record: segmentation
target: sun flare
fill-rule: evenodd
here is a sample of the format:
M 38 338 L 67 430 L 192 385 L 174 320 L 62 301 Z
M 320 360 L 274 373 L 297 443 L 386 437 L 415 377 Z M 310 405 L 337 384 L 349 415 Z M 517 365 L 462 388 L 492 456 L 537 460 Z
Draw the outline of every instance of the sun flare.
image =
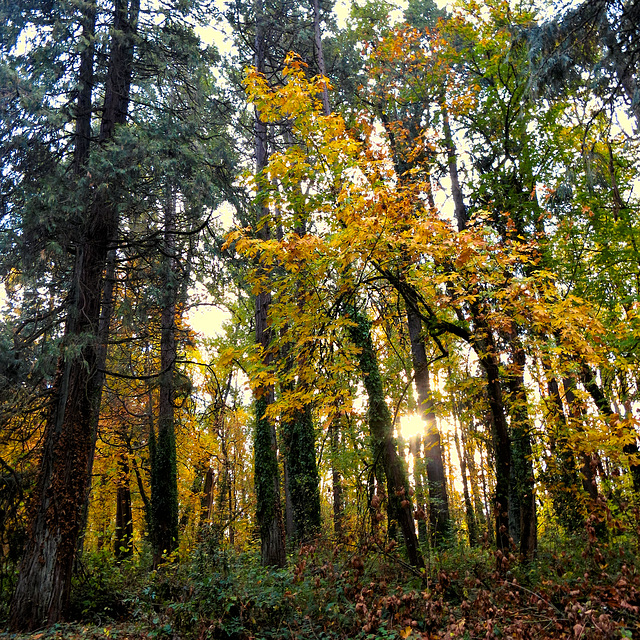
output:
M 421 416 L 415 413 L 411 413 L 400 418 L 400 433 L 405 440 L 408 440 L 417 435 L 421 435 L 424 433 L 425 423 Z

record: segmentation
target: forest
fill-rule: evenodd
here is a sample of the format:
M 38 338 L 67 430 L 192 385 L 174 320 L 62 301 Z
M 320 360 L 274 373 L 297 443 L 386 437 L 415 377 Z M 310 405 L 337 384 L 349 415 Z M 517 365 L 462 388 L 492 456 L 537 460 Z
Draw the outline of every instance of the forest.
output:
M 2 638 L 373 640 L 503 638 L 640 639 L 640 134 L 640 0 L 415 0 L 29 0 L 0 0 L 0 625 Z

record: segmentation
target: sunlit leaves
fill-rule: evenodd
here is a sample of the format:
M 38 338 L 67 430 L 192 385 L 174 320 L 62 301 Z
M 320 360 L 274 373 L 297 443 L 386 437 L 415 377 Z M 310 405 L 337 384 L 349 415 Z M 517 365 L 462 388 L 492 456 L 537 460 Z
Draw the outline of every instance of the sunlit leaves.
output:
M 498 331 L 509 330 L 514 321 L 544 334 L 558 332 L 576 347 L 584 343 L 584 327 L 589 325 L 577 312 L 576 299 L 559 299 L 551 276 L 539 270 L 539 250 L 535 241 L 513 234 L 507 239 L 497 236 L 491 225 L 492 212 L 480 210 L 462 233 L 428 206 L 425 194 L 430 187 L 418 173 L 410 181 L 398 180 L 388 145 L 372 118 L 363 112 L 359 131 L 348 131 L 339 115 L 324 116 L 319 97 L 326 80 L 306 77 L 298 59 L 290 58 L 286 86 L 272 90 L 260 75 L 250 71 L 247 81 L 249 94 L 266 120 L 289 123 L 293 143 L 281 152 L 272 155 L 264 174 L 256 177 L 253 189 L 267 195 L 271 225 L 282 229 L 281 239 L 260 240 L 239 229 L 227 237 L 227 245 L 261 266 L 248 275 L 254 293 L 267 289 L 272 292 L 269 321 L 277 336 L 284 331 L 290 344 L 287 366 L 265 365 L 256 357 L 250 374 L 254 388 L 295 376 L 314 385 L 316 402 L 340 394 L 340 375 L 354 369 L 348 343 L 343 337 L 344 322 L 339 304 L 360 294 L 381 275 L 399 273 L 429 307 L 441 314 L 441 320 L 452 320 L 470 305 L 480 305 L 485 311 L 489 325 Z M 302 398 L 290 396 L 269 410 L 276 414 L 311 401 L 313 393 L 305 387 Z M 320 359 L 323 376 L 312 365 Z M 329 394 L 319 392 L 326 384 L 332 388 Z M 306 232 L 297 231 L 302 220 Z

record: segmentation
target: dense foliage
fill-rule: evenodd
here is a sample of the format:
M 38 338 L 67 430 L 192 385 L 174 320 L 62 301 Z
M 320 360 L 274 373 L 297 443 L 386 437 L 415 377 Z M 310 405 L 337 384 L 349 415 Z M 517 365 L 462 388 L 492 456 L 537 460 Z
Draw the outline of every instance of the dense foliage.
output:
M 0 617 L 13 632 L 48 628 L 40 637 L 357 638 L 619 638 L 640 635 L 640 454 L 638 450 L 640 262 L 638 1 L 590 0 L 569 6 L 505 0 L 475 0 L 438 7 L 430 0 L 411 0 L 400 8 L 385 2 L 354 2 L 340 20 L 332 1 L 68 0 L 0 1 L 0 279 Z

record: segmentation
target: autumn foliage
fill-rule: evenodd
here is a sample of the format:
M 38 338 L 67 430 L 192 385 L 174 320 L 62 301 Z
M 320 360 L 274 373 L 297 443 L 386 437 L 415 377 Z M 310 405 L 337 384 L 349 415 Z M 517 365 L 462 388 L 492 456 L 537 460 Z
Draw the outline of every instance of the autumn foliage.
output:
M 353 3 L 349 19 L 339 28 L 326 2 L 290 4 L 267 1 L 227 3 L 222 13 L 236 47 L 222 58 L 202 44 L 196 22 L 208 20 L 203 3 L 61 2 L 52 8 L 37 2 L 4 11 L 0 146 L 5 158 L 0 175 L 2 315 L 0 344 L 0 614 L 14 632 L 44 628 L 33 637 L 412 639 L 416 638 L 614 639 L 640 636 L 640 456 L 638 446 L 640 259 L 638 251 L 638 10 L 633 3 L 600 0 L 574 5 L 551 17 L 546 9 L 502 0 L 472 0 L 441 10 L 428 0 L 410 0 L 403 13 L 384 3 Z M 201 309 L 217 309 L 215 330 L 205 335 L 194 328 Z

